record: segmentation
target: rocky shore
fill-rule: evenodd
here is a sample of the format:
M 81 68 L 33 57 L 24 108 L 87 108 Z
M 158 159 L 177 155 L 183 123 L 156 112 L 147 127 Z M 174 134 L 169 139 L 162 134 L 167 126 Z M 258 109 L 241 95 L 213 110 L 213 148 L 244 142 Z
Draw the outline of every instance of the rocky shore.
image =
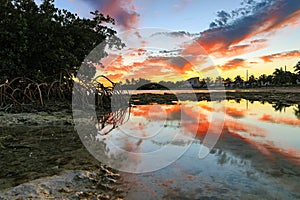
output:
M 80 170 L 66 171 L 61 173 L 57 175 L 45 177 L 33 180 L 19 185 L 15 187 L 10 188 L 0 191 L 0 199 L 8 199 L 6 200 L 15 199 L 76 199 L 98 199 L 109 200 L 114 199 L 118 200 L 123 199 L 125 195 L 124 192 L 121 181 L 120 174 L 116 173 L 114 170 L 103 165 L 99 165 L 97 169 L 93 170 Z

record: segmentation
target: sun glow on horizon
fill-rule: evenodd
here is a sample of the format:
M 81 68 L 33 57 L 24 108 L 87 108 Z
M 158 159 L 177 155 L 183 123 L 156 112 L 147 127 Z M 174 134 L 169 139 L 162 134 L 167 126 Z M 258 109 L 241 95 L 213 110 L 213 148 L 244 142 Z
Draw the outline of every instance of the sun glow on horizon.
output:
M 128 6 L 122 7 L 111 1 L 103 0 L 103 8 L 109 8 L 113 10 L 101 10 L 106 14 L 116 18 L 116 27 L 122 40 L 126 44 L 126 48 L 116 53 L 112 52 L 111 57 L 104 65 L 105 69 L 99 69 L 98 73 L 103 73 L 118 82 L 133 78 L 137 79 L 142 78 L 156 82 L 163 81 L 175 81 L 186 80 L 191 77 L 210 78 L 214 79 L 219 76 L 233 79 L 239 75 L 245 80 L 253 74 L 257 79 L 261 74 L 272 75 L 276 68 L 286 68 L 289 72 L 294 72 L 293 68 L 300 59 L 300 51 L 298 43 L 298 36 L 300 32 L 300 1 L 282 1 L 278 0 L 272 1 L 261 0 L 261 4 L 257 1 L 249 1 L 242 4 L 232 1 L 226 1 L 226 5 L 220 1 L 220 6 L 224 8 L 222 12 L 215 11 L 215 18 L 208 23 L 195 32 L 195 28 L 199 22 L 199 17 L 208 17 L 209 8 L 205 9 L 205 4 L 214 7 L 209 1 L 204 0 L 202 4 L 203 14 L 190 11 L 200 6 L 199 2 L 191 1 L 176 4 L 176 9 L 166 1 L 159 3 L 161 7 L 157 8 L 157 14 L 160 20 L 156 22 L 158 28 L 142 28 L 146 27 L 152 27 L 154 17 L 150 14 L 149 8 L 158 3 L 151 5 L 145 2 L 130 1 Z M 192 29 L 184 28 L 185 22 L 183 18 L 175 22 L 164 17 L 168 11 L 173 11 L 177 10 L 169 17 L 175 17 L 175 13 L 179 15 L 185 14 L 190 16 L 189 20 L 195 21 Z M 167 30 L 163 27 L 170 26 L 177 27 L 172 30 Z M 147 19 L 151 16 L 151 20 Z

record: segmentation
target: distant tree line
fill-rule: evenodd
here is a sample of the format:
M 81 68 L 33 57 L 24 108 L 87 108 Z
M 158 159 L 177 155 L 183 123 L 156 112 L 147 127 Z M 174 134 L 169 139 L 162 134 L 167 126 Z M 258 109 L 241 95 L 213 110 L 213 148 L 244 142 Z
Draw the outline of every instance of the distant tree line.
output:
M 199 88 L 216 87 L 220 86 L 224 86 L 227 88 L 260 87 L 277 86 L 300 85 L 300 60 L 294 67 L 294 72 L 287 71 L 282 68 L 276 68 L 272 74 L 267 75 L 263 74 L 257 77 L 250 75 L 247 80 L 238 74 L 234 79 L 228 78 L 223 78 L 219 76 L 214 79 L 210 77 L 202 78 L 204 79 L 199 80 Z M 141 78 L 137 79 L 132 78 L 131 80 L 127 79 L 123 82 L 118 83 L 122 88 L 127 89 L 137 89 L 142 87 L 142 89 L 161 89 L 156 87 L 156 85 L 150 85 L 151 81 L 146 79 Z M 156 83 L 168 88 L 178 88 L 176 89 L 184 88 L 188 88 L 190 87 L 189 83 L 185 80 L 184 80 L 174 82 L 170 81 L 161 81 Z M 142 86 L 147 85 L 147 88 Z
M 237 75 L 232 81 L 230 78 L 222 79 L 223 82 L 225 86 L 230 87 L 253 87 L 274 86 L 281 86 L 296 85 L 300 84 L 300 60 L 294 67 L 294 73 L 286 70 L 281 67 L 280 68 L 276 68 L 274 72 L 273 73 L 268 75 L 264 74 L 260 75 L 259 77 L 255 77 L 254 75 L 249 76 L 248 80 L 246 80 L 239 75 Z

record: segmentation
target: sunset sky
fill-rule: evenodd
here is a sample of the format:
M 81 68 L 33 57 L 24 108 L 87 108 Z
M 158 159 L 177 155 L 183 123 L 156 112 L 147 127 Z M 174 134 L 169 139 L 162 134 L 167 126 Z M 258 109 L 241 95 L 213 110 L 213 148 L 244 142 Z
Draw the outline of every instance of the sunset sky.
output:
M 163 1 L 153 0 L 57 0 L 56 5 L 60 8 L 64 8 L 77 13 L 82 17 L 90 17 L 89 12 L 96 9 L 115 18 L 116 22 L 115 28 L 127 46 L 120 52 L 111 52 L 110 57 L 103 61 L 105 65 L 105 74 L 110 75 L 114 80 L 140 77 L 155 80 L 178 80 L 196 76 L 202 77 L 219 75 L 232 78 L 239 74 L 245 79 L 247 70 L 256 77 L 264 73 L 271 74 L 275 68 L 287 66 L 287 70 L 293 71 L 293 67 L 300 59 L 300 0 L 294 0 L 213 0 L 167 0 Z

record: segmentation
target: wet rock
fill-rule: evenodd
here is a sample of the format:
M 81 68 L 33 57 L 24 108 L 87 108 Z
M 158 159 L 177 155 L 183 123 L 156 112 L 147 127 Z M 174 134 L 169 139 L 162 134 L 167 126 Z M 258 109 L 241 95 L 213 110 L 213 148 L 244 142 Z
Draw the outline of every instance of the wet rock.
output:
M 20 185 L 15 187 L 0 191 L 0 199 L 26 199 L 30 198 L 41 199 L 49 198 L 56 199 L 99 199 L 124 199 L 125 194 L 120 183 L 121 180 L 108 181 L 103 179 L 103 175 L 99 175 L 99 169 L 94 171 L 70 171 L 62 173 L 59 175 L 37 179 Z M 102 164 L 100 168 L 105 168 Z M 99 181 L 95 184 L 95 180 Z

